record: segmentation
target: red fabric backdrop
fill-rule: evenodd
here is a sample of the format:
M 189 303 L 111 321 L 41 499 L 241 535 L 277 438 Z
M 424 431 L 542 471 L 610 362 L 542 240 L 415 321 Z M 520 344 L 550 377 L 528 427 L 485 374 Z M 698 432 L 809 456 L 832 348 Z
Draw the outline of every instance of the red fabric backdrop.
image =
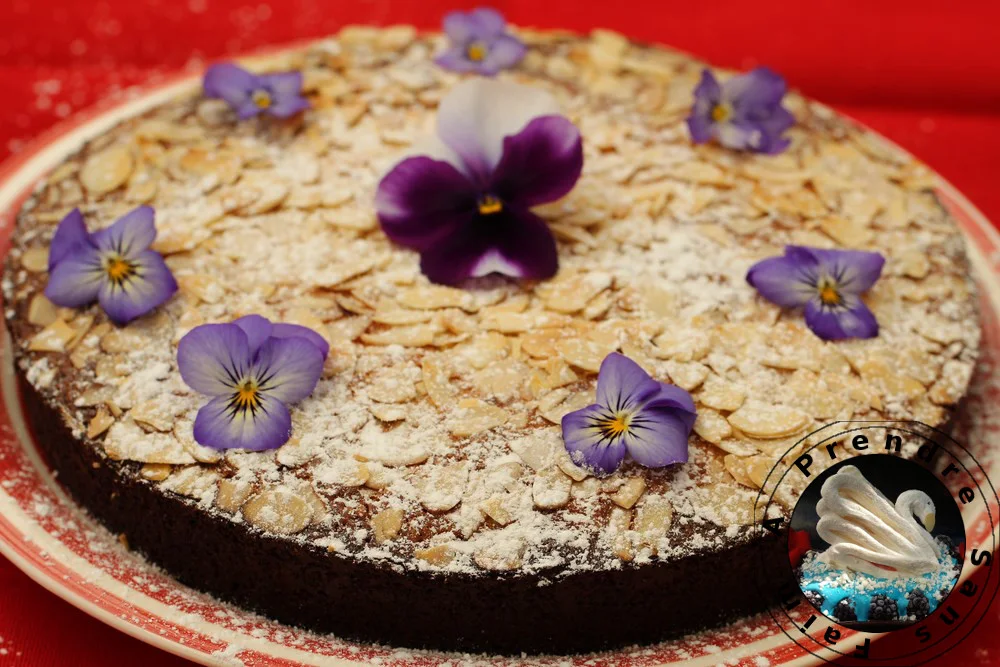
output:
M 1000 1 L 931 2 L 927 0 L 696 1 L 656 0 L 611 3 L 580 0 L 510 0 L 492 2 L 517 24 L 585 30 L 602 25 L 643 40 L 663 42 L 705 57 L 716 64 L 742 68 L 765 63 L 783 73 L 793 86 L 857 118 L 909 149 L 953 182 L 994 221 L 1000 217 Z M 211 59 L 264 46 L 332 33 L 347 22 L 408 23 L 434 28 L 445 11 L 471 4 L 456 0 L 0 0 L 0 160 L 19 150 L 32 137 L 76 111 L 157 76 L 184 67 L 198 68 Z M 0 665 L 52 666 L 77 665 L 175 665 L 183 662 L 116 632 L 48 594 L 0 557 Z M 934 664 L 991 665 L 1000 663 L 1000 611 L 998 607 L 957 651 Z

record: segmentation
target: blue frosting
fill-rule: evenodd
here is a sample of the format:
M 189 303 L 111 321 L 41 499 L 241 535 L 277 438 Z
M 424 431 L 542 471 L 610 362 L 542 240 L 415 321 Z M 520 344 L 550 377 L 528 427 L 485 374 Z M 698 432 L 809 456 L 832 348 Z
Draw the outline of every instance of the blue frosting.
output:
M 818 559 L 818 552 L 810 552 L 804 560 L 800 575 L 800 586 L 803 591 L 814 591 L 824 598 L 820 609 L 825 615 L 836 618 L 833 611 L 842 600 L 851 599 L 859 622 L 867 622 L 872 598 L 876 595 L 885 595 L 896 602 L 901 619 L 908 616 L 908 607 L 907 595 L 916 589 L 921 589 L 929 601 L 931 612 L 937 607 L 941 600 L 954 586 L 960 571 L 960 563 L 948 550 L 943 543 L 939 542 L 938 567 L 936 571 L 911 577 L 901 576 L 878 577 L 864 573 L 832 568 Z

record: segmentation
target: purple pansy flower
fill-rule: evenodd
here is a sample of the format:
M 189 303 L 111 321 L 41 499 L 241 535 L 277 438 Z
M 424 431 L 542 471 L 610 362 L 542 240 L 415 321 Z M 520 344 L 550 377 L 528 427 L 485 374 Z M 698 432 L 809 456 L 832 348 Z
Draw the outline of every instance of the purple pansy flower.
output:
M 443 22 L 443 28 L 451 43 L 450 47 L 434 59 L 438 64 L 447 69 L 459 72 L 473 72 L 491 77 L 501 70 L 511 68 L 522 60 L 526 52 L 526 46 L 515 37 L 506 33 L 506 24 L 501 14 L 493 9 L 480 8 L 469 12 L 452 12 L 447 14 Z
M 418 156 L 402 159 L 380 182 L 374 203 L 383 229 L 392 240 L 421 252 L 421 269 L 433 282 L 451 284 L 496 272 L 518 278 L 542 279 L 553 276 L 559 267 L 555 241 L 546 223 L 531 211 L 532 207 L 559 199 L 571 190 L 581 174 L 583 159 L 580 131 L 566 118 L 558 115 L 555 100 L 542 90 L 507 82 L 476 78 L 459 83 L 441 103 L 437 120 L 437 134 L 414 151 Z
M 242 121 L 262 113 L 281 118 L 286 118 L 310 107 L 309 103 L 302 95 L 303 77 L 301 72 L 297 71 L 257 75 L 231 63 L 223 63 L 211 66 L 206 72 L 203 83 L 204 93 L 207 97 L 221 99 L 228 103 Z
M 149 312 L 169 299 L 179 287 L 161 255 L 149 248 L 156 236 L 153 208 L 146 206 L 139 206 L 122 217 L 109 227 L 89 234 L 80 209 L 73 209 L 60 223 L 51 242 L 49 256 L 49 280 L 44 293 L 56 305 L 75 308 L 97 301 L 113 322 L 122 325 Z
M 790 245 L 785 248 L 784 256 L 765 259 L 754 265 L 747 274 L 747 281 L 766 299 L 782 307 L 804 307 L 806 323 L 817 336 L 827 340 L 850 338 L 870 338 L 878 335 L 879 327 L 874 315 L 859 297 L 879 279 L 885 260 L 880 253 L 851 250 L 829 250 Z
M 653 469 L 688 460 L 688 439 L 696 418 L 695 405 L 690 395 L 684 389 L 655 381 L 635 362 L 618 353 L 611 353 L 602 361 L 597 384 L 597 403 L 566 415 L 561 419 L 564 444 L 574 462 L 601 475 L 611 474 L 621 465 L 626 453 L 639 464 Z
M 287 441 L 291 433 L 291 417 L 287 405 L 300 401 L 311 393 L 319 380 L 330 346 L 317 332 L 303 326 L 271 322 L 260 315 L 250 315 L 226 324 L 209 324 L 195 327 L 180 340 L 177 357 L 179 370 L 184 381 L 193 389 L 213 398 L 198 411 L 193 428 L 195 440 L 202 445 L 216 449 L 243 449 L 257 451 L 278 448 Z
M 694 92 L 695 102 L 687 122 L 692 139 L 696 143 L 704 143 L 714 138 L 727 148 L 770 154 L 780 153 L 789 146 L 791 141 L 781 135 L 795 123 L 793 115 L 780 104 L 788 88 L 783 78 L 768 68 L 759 67 L 746 74 L 735 76 L 720 84 L 709 70 L 704 70 L 701 80 Z

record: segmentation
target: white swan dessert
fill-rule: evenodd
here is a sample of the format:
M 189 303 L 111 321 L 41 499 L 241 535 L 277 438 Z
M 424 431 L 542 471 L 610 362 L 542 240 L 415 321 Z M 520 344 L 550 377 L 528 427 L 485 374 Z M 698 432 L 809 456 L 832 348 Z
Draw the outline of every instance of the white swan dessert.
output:
M 817 532 L 830 546 L 818 558 L 832 568 L 853 570 L 876 576 L 912 576 L 932 572 L 939 568 L 938 549 L 929 531 L 934 529 L 935 507 L 928 495 L 918 489 L 901 492 L 894 505 L 853 466 L 845 466 L 823 483 L 821 490 L 821 499 L 816 507 L 819 517 Z

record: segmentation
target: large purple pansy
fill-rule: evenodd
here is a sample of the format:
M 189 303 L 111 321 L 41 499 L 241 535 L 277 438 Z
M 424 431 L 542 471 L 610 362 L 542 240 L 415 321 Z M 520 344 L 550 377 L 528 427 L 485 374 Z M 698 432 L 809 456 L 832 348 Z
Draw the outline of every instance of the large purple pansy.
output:
M 505 69 L 513 67 L 522 60 L 526 52 L 526 47 L 521 41 L 506 32 L 506 24 L 501 14 L 491 8 L 481 8 L 468 12 L 450 12 L 443 21 L 443 28 L 450 41 L 450 47 L 434 60 L 442 67 L 459 72 L 473 72 L 483 75 L 492 76 Z
M 583 162 L 582 142 L 578 129 L 565 117 L 558 115 L 555 100 L 544 91 L 516 84 L 480 78 L 463 81 L 442 101 L 437 120 L 437 134 L 413 150 L 416 156 L 403 159 L 380 181 L 374 202 L 383 230 L 391 239 L 421 253 L 421 270 L 434 282 L 454 285 L 468 278 L 498 273 L 518 278 L 543 279 L 555 274 L 558 267 L 556 244 L 547 224 L 531 211 L 532 207 L 564 197 L 573 187 L 581 174 Z
M 696 143 L 704 143 L 714 138 L 725 147 L 767 154 L 775 154 L 784 151 L 791 142 L 781 135 L 795 123 L 794 116 L 780 104 L 787 90 L 785 79 L 766 67 L 759 67 L 746 74 L 735 76 L 720 84 L 709 69 L 704 70 L 701 80 L 694 92 L 695 102 L 687 122 L 692 139 Z
M 309 103 L 302 95 L 303 77 L 301 72 L 295 71 L 257 75 L 231 63 L 222 63 L 211 66 L 206 72 L 203 83 L 204 93 L 207 97 L 221 99 L 228 103 L 242 121 L 262 113 L 281 118 L 286 118 L 310 107 Z
M 627 453 L 636 462 L 652 469 L 688 460 L 688 439 L 696 418 L 695 405 L 690 395 L 683 389 L 654 380 L 635 362 L 617 352 L 605 357 L 599 370 L 596 403 L 565 415 L 561 421 L 564 444 L 574 462 L 600 475 L 610 474 L 620 466 Z
M 878 335 L 879 327 L 874 315 L 860 298 L 880 277 L 886 259 L 879 253 L 853 250 L 830 250 L 788 245 L 783 256 L 765 259 L 752 266 L 747 275 L 747 281 L 766 299 L 782 307 L 804 307 L 806 324 L 818 336 L 827 340 L 850 338 L 870 338 Z
M 178 349 L 178 367 L 184 381 L 193 389 L 213 398 L 199 410 L 194 425 L 194 437 L 198 443 L 216 450 L 243 449 L 257 451 L 278 448 L 289 439 L 291 432 L 291 416 L 287 406 L 305 398 L 313 391 L 322 373 L 324 361 L 329 351 L 329 344 L 315 331 L 298 325 L 274 323 L 259 315 L 250 315 L 226 324 L 208 324 L 195 327 L 181 339 Z
M 51 243 L 49 257 L 49 280 L 44 293 L 56 305 L 75 308 L 97 301 L 113 322 L 123 325 L 161 305 L 175 293 L 179 287 L 161 255 L 149 249 L 156 236 L 154 209 L 142 205 L 122 217 L 109 227 L 89 234 L 79 208 L 72 211 L 60 222 Z

